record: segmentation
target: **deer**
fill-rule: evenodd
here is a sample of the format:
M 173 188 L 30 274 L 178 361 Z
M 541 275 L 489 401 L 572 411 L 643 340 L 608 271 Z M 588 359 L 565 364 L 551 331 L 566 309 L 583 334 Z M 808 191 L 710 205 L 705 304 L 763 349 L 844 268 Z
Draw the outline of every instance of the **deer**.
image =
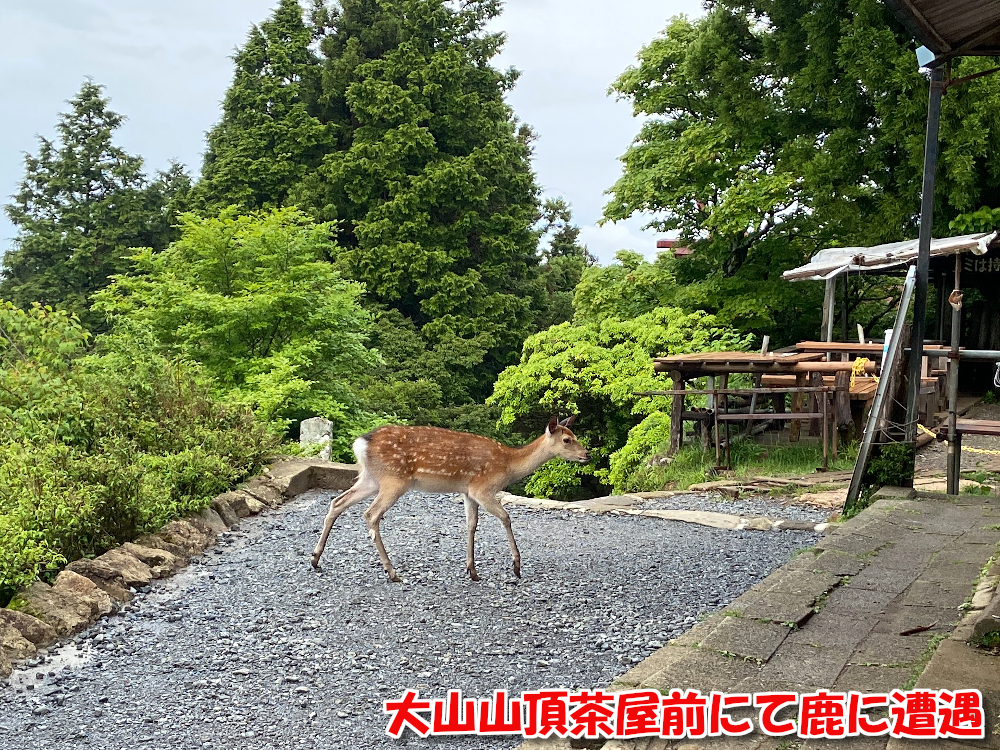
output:
M 350 507 L 374 495 L 375 499 L 362 515 L 390 582 L 402 582 L 387 555 L 380 533 L 380 523 L 384 515 L 404 493 L 413 490 L 462 494 L 467 524 L 468 546 L 465 569 L 473 581 L 480 581 L 475 564 L 475 537 L 480 507 L 500 520 L 506 532 L 512 556 L 515 577 L 521 578 L 521 559 L 508 514 L 497 497 L 498 493 L 512 483 L 524 478 L 554 457 L 583 464 L 589 461 L 589 453 L 569 428 L 575 420 L 575 415 L 561 421 L 552 416 L 542 435 L 529 444 L 519 447 L 509 447 L 482 436 L 435 427 L 389 425 L 380 427 L 356 439 L 352 446 L 360 469 L 354 484 L 331 502 L 320 537 L 311 557 L 312 568 L 317 569 L 331 530 L 338 517 Z

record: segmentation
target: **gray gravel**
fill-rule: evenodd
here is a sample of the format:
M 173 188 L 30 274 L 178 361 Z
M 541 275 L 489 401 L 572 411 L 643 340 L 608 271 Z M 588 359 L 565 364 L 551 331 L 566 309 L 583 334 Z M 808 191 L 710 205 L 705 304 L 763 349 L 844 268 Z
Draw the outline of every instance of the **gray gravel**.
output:
M 330 539 L 321 573 L 312 572 L 308 561 L 330 494 L 308 493 L 275 513 L 250 520 L 175 578 L 157 583 L 119 616 L 104 621 L 0 685 L 0 748 L 234 748 L 242 749 L 442 747 L 496 748 L 517 746 L 517 738 L 388 739 L 381 702 L 411 687 L 433 697 L 459 687 L 470 697 L 485 697 L 503 686 L 513 693 L 546 687 L 600 687 L 709 612 L 723 606 L 818 537 L 804 532 L 734 532 L 659 520 L 512 509 L 513 526 L 521 547 L 524 579 L 513 580 L 507 542 L 498 521 L 485 515 L 479 524 L 477 563 L 483 582 L 474 585 L 464 575 L 464 516 L 461 504 L 443 496 L 408 494 L 383 522 L 383 538 L 404 584 L 388 583 L 355 508 L 341 518 Z
M 680 509 L 719 512 L 750 517 L 765 517 L 773 520 L 783 519 L 814 522 L 818 523 L 827 521 L 832 511 L 784 502 L 780 499 L 756 497 L 742 497 L 734 499 L 715 493 L 686 493 L 664 498 L 656 498 L 645 501 L 640 507 L 644 509 Z

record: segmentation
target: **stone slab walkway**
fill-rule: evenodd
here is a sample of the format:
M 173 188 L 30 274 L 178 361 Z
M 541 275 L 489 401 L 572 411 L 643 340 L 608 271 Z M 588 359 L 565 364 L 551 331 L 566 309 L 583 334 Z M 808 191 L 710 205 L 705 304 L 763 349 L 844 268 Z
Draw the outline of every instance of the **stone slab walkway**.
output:
M 820 748 L 908 750 L 912 748 L 1000 748 L 1000 659 L 969 645 L 978 621 L 996 609 L 997 578 L 1000 573 L 1000 498 L 972 495 L 948 496 L 920 493 L 914 498 L 888 487 L 868 510 L 834 529 L 813 548 L 800 555 L 734 601 L 617 678 L 610 689 L 652 688 L 665 692 L 672 688 L 748 693 L 770 691 L 810 692 L 823 688 L 839 691 L 882 692 L 911 687 L 981 689 L 985 700 L 988 729 L 986 740 L 913 742 L 861 737 L 841 741 L 771 738 L 755 733 L 738 739 L 610 741 L 603 750 L 696 750 L 703 748 L 755 750 L 815 750 Z M 523 743 L 523 749 L 552 750 L 571 747 L 567 742 Z
M 647 499 L 657 497 L 669 497 L 683 492 L 657 492 L 607 496 L 583 501 L 567 502 L 541 498 L 530 498 L 503 492 L 499 494 L 502 504 L 523 507 L 536 510 L 554 510 L 568 512 L 600 514 L 632 515 L 684 522 L 728 530 L 742 530 L 746 529 L 764 531 L 797 530 L 824 533 L 831 524 L 731 514 L 711 511 L 676 509 L 644 509 L 635 507 Z

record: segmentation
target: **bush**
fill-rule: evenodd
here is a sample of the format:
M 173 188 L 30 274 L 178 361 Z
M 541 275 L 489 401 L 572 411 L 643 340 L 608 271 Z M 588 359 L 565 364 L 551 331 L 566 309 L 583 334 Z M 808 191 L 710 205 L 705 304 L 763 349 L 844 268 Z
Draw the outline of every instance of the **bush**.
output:
M 591 449 L 592 463 L 585 465 L 551 462 L 542 466 L 526 484 L 528 493 L 567 499 L 613 488 L 616 492 L 632 486 L 632 475 L 669 435 L 669 397 L 637 396 L 637 392 L 664 389 L 664 379 L 653 372 L 651 359 L 656 356 L 700 351 L 743 348 L 752 342 L 717 323 L 713 317 L 704 313 L 686 313 L 675 307 L 658 307 L 627 321 L 616 317 L 559 324 L 526 340 L 520 363 L 502 372 L 487 404 L 500 409 L 500 425 L 533 437 L 551 414 L 580 414 L 575 430 L 582 443 Z
M 96 340 L 93 354 L 82 353 L 87 336 L 74 318 L 36 305 L 25 312 L 5 303 L 0 306 L 0 489 L 0 604 L 38 576 L 52 576 L 65 562 L 102 552 L 188 512 L 205 507 L 214 495 L 258 471 L 278 441 L 271 430 L 246 409 L 225 404 L 211 396 L 211 384 L 197 364 L 157 353 L 152 333 L 138 326 L 123 325 Z
M 334 422 L 334 456 L 347 457 L 353 436 L 374 426 L 375 417 L 363 410 L 355 389 L 363 374 L 378 363 L 378 355 L 364 346 L 371 318 L 360 306 L 361 285 L 343 280 L 325 257 L 336 254 L 333 224 L 316 224 L 294 208 L 243 215 L 228 210 L 210 219 L 187 214 L 182 218 L 181 239 L 159 254 L 146 251 L 135 256 L 135 272 L 115 278 L 113 285 L 95 296 L 95 308 L 104 312 L 117 325 L 129 322 L 152 331 L 154 349 L 199 363 L 213 380 L 215 395 L 229 403 L 250 407 L 261 420 L 279 422 L 286 428 L 310 416 L 322 416 Z

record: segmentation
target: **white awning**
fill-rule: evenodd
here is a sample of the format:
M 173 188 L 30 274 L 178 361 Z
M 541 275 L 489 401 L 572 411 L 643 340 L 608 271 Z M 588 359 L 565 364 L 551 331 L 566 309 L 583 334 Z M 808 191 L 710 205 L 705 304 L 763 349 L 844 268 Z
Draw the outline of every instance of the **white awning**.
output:
M 783 278 L 790 281 L 805 280 L 826 280 L 845 272 L 878 271 L 915 262 L 918 254 L 918 239 L 869 247 L 838 247 L 821 250 L 806 264 L 783 273 Z M 986 253 L 990 244 L 997 236 L 997 231 L 931 240 L 930 257 L 946 256 L 966 252 L 982 255 Z

